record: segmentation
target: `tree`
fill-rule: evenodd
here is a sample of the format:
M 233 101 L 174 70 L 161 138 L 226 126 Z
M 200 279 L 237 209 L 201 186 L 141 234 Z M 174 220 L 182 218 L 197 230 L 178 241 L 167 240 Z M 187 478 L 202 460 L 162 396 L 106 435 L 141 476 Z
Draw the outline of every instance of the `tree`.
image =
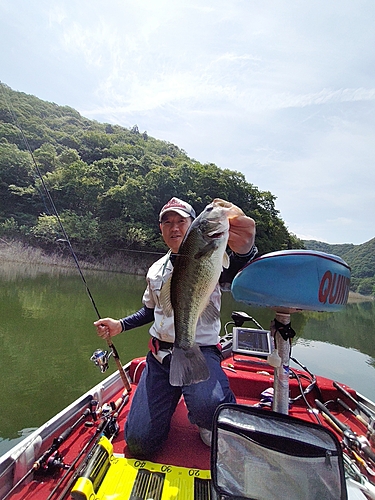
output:
M 97 250 L 97 245 L 99 242 L 99 226 L 98 221 L 90 212 L 84 215 L 79 216 L 73 212 L 68 210 L 63 212 L 59 215 L 60 221 L 72 244 L 82 252 Z M 48 248 L 56 249 L 56 246 L 65 242 L 65 236 L 58 219 L 56 215 L 41 214 L 38 218 L 37 224 L 33 227 L 31 232 L 36 239 L 40 241 L 42 245 Z
M 220 168 L 213 163 L 203 164 L 187 156 L 186 152 L 171 143 L 150 137 L 146 132 L 140 133 L 138 126 L 127 129 L 118 125 L 102 124 L 85 118 L 72 108 L 49 103 L 2 86 L 4 91 L 0 95 L 0 130 L 5 131 L 0 143 L 0 221 L 14 221 L 6 227 L 18 227 L 26 237 L 52 245 L 55 237 L 53 226 L 54 208 L 50 206 L 49 194 L 56 208 L 64 217 L 78 244 L 89 253 L 97 252 L 96 233 L 104 240 L 106 249 L 120 245 L 126 248 L 160 250 L 161 241 L 157 218 L 161 206 L 174 196 L 179 196 L 192 204 L 198 213 L 216 197 L 226 199 L 238 205 L 257 222 L 258 233 L 256 242 L 260 253 L 303 246 L 297 238 L 289 233 L 275 206 L 275 198 L 269 191 L 261 191 L 245 179 L 242 173 Z M 30 147 L 43 178 L 44 185 L 34 167 L 29 150 Z M 13 111 L 9 113 L 7 100 L 11 102 Z M 18 126 L 22 128 L 26 142 L 19 133 Z M 12 121 L 17 116 L 17 124 Z
M 56 167 L 58 162 L 56 148 L 52 144 L 48 143 L 44 143 L 41 147 L 35 150 L 33 154 L 36 161 L 41 172 L 41 173 L 45 173 L 49 171 L 53 171 Z
M 19 150 L 17 146 L 4 141 L 0 143 L 0 214 L 3 213 L 5 218 L 14 217 L 17 221 L 20 214 L 25 211 L 33 211 L 33 197 L 29 189 L 26 193 L 23 189 L 28 187 L 34 183 L 34 176 L 33 167 L 30 155 L 24 152 Z M 20 188 L 19 192 L 16 188 Z

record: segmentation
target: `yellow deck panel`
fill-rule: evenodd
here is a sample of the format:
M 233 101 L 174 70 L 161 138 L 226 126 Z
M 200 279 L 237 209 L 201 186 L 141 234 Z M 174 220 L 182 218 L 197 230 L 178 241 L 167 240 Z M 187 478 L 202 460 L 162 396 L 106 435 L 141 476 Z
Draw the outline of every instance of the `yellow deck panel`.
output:
M 207 500 L 211 499 L 210 490 L 210 471 L 173 466 L 145 461 L 114 456 L 112 452 L 112 445 L 103 437 L 99 445 L 108 451 L 108 458 L 105 464 L 105 459 L 98 460 L 93 470 L 91 477 L 79 477 L 72 491 L 72 499 L 77 500 L 199 500 Z M 100 476 L 106 468 L 108 469 L 96 493 L 94 489 L 95 481 L 93 477 Z

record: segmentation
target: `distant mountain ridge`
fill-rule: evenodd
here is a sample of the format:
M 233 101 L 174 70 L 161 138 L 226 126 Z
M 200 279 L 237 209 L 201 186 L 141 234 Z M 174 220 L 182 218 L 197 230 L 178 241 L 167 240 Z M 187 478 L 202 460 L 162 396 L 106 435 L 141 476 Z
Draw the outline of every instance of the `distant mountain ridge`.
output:
M 306 249 L 311 250 L 320 251 L 333 254 L 342 258 L 351 268 L 351 290 L 366 295 L 375 295 L 375 237 L 367 242 L 359 245 L 349 244 L 330 244 L 314 240 L 302 240 Z

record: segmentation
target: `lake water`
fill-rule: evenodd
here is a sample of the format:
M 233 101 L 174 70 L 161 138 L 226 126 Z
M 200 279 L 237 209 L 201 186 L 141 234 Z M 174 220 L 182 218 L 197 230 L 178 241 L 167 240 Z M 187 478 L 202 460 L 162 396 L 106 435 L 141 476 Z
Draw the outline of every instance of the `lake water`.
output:
M 92 323 L 98 318 L 77 270 L 6 262 L 0 264 L 0 351 L 1 355 L 0 416 L 0 455 L 33 429 L 40 425 L 116 369 L 114 361 L 110 359 L 110 368 L 103 376 L 90 360 L 93 351 L 98 347 L 106 349 L 106 343 L 98 337 Z M 296 313 L 292 315 L 292 325 L 297 334 L 294 340 L 293 355 L 313 372 L 347 384 L 375 401 L 375 302 L 348 304 L 344 311 L 336 313 Z M 101 316 L 122 317 L 139 309 L 145 284 L 143 277 L 112 273 L 94 272 L 85 272 L 85 277 Z M 147 352 L 148 330 L 146 326 L 115 337 L 114 342 L 123 363 Z M 271 310 L 251 307 L 235 302 L 229 292 L 223 295 L 222 322 L 229 321 L 232 310 L 243 310 L 255 317 L 267 330 L 274 315 Z

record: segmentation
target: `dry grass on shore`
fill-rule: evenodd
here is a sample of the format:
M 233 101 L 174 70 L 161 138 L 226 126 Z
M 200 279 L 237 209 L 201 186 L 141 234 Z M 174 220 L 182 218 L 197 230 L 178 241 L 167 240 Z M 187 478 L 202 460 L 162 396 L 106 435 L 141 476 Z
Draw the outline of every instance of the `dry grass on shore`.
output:
M 57 253 L 48 253 L 41 249 L 27 245 L 20 241 L 12 240 L 5 240 L 0 237 L 0 260 L 15 263 L 25 263 L 35 265 L 40 265 L 53 266 L 67 269 L 76 268 L 76 264 L 72 255 L 67 256 Z M 126 253 L 117 253 L 103 259 L 94 261 L 82 259 L 78 259 L 81 268 L 98 271 L 116 272 L 123 273 L 141 275 L 145 275 L 149 266 L 155 261 L 155 254 L 135 252 L 131 254 L 128 250 Z
M 14 240 L 6 241 L 0 237 L 0 259 L 3 261 L 24 263 L 38 265 L 54 266 L 66 269 L 75 269 L 76 265 L 72 256 L 67 257 L 60 254 L 48 254 L 41 249 L 29 246 L 19 241 Z M 156 254 L 148 253 L 134 252 L 133 256 L 127 252 L 126 254 L 117 253 L 100 261 L 93 262 L 83 261 L 78 262 L 83 269 L 141 275 L 145 275 L 149 267 L 157 258 Z M 365 296 L 355 292 L 350 292 L 348 303 L 356 303 L 375 300 L 374 296 Z
M 375 299 L 375 297 L 373 296 L 365 296 L 361 294 L 354 292 L 349 291 L 349 297 L 348 302 L 351 303 L 356 303 L 370 301 L 374 301 Z
M 43 250 L 26 245 L 22 242 L 13 240 L 7 241 L 3 239 L 0 239 L 0 257 L 2 260 L 14 262 L 27 262 L 33 264 L 39 264 L 54 265 L 66 267 L 72 267 L 62 257 L 56 254 L 50 255 L 46 254 Z

